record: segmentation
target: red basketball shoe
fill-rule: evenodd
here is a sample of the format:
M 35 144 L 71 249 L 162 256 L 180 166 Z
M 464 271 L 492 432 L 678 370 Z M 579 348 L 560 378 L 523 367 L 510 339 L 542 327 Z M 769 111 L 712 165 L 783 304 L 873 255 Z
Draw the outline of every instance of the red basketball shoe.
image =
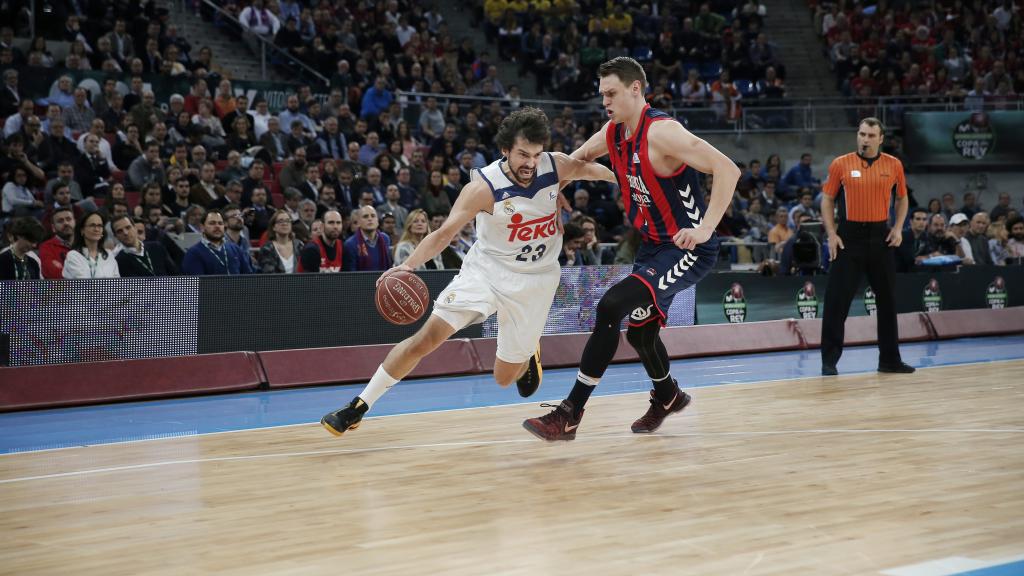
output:
M 651 433 L 658 429 L 668 415 L 681 411 L 690 403 L 691 399 L 689 395 L 681 391 L 677 387 L 675 395 L 670 402 L 664 403 L 655 396 L 654 391 L 650 392 L 650 407 L 646 413 L 632 424 L 631 429 L 634 433 Z
M 578 417 L 574 417 L 574 405 L 568 400 L 563 400 L 559 406 L 543 403 L 540 407 L 555 407 L 550 413 L 541 417 L 528 419 L 523 422 L 523 427 L 534 435 L 541 439 L 549 441 L 567 440 L 573 440 L 583 415 L 583 410 Z

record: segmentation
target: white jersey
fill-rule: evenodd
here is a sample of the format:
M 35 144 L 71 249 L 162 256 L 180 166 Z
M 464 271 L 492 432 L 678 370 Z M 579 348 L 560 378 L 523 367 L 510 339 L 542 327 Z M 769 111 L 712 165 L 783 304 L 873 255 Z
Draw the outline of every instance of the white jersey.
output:
M 546 152 L 541 155 L 533 182 L 526 189 L 510 180 L 503 171 L 499 160 L 473 172 L 473 178 L 482 178 L 491 190 L 494 200 L 492 215 L 481 211 L 476 217 L 477 239 L 465 259 L 486 266 L 494 261 L 507 270 L 524 273 L 541 273 L 558 267 L 558 258 L 562 248 L 562 235 L 557 231 L 558 205 L 558 177 L 553 156 Z

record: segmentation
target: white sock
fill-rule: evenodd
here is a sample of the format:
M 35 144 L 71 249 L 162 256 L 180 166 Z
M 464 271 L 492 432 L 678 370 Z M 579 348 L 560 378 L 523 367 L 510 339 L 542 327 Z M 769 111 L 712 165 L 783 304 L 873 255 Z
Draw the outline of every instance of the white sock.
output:
M 373 404 L 386 392 L 399 381 L 388 374 L 383 367 L 381 364 L 364 389 L 358 396 L 368 405 L 368 409 L 372 408 Z
M 592 386 L 596 386 L 600 382 L 601 378 L 588 376 L 582 373 L 583 372 L 578 372 L 577 376 L 577 380 L 581 383 L 585 385 Z

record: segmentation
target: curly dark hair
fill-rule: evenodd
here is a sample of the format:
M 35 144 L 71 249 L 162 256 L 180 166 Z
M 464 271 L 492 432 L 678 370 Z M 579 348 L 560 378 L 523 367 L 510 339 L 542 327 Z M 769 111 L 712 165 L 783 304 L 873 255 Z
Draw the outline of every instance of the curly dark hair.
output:
M 511 150 L 515 143 L 516 139 L 520 137 L 532 144 L 538 144 L 547 145 L 550 138 L 550 126 L 547 116 L 542 110 L 532 107 L 524 107 L 513 112 L 502 121 L 500 128 L 495 137 L 495 142 L 500 150 Z

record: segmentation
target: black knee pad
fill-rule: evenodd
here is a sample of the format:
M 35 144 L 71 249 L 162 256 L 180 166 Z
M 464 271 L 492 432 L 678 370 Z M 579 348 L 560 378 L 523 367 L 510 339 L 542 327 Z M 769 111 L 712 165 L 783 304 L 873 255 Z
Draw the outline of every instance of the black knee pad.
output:
M 654 343 L 660 330 L 660 325 L 658 320 L 653 320 L 641 326 L 629 326 L 626 332 L 626 337 L 631 346 L 638 350 L 649 346 Z

